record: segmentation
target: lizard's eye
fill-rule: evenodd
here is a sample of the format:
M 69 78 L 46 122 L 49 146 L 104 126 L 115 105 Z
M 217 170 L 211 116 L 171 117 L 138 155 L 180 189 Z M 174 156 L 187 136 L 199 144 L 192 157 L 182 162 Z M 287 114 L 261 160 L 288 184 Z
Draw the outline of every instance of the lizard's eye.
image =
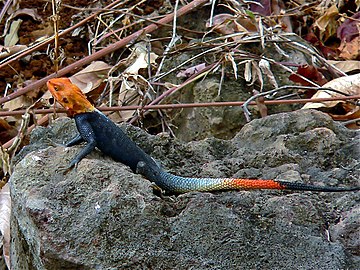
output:
M 59 89 L 59 87 L 57 86 L 55 86 L 53 87 L 55 91 L 58 91 Z
M 65 103 L 69 103 L 68 99 L 67 98 L 63 98 L 62 101 Z

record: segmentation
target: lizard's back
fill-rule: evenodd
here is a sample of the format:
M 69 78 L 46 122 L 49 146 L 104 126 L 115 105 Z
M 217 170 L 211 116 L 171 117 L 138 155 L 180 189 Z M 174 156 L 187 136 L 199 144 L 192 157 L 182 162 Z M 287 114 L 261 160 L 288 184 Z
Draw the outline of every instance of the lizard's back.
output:
M 135 172 L 137 167 L 137 165 L 140 161 L 144 162 L 149 166 L 154 167 L 158 167 L 155 161 L 132 141 L 117 125 L 99 111 L 90 112 L 82 114 L 81 113 L 82 117 L 86 117 L 86 121 L 90 124 L 95 137 L 96 143 L 96 147 L 105 154 L 111 157 L 115 160 L 120 162 L 128 166 Z

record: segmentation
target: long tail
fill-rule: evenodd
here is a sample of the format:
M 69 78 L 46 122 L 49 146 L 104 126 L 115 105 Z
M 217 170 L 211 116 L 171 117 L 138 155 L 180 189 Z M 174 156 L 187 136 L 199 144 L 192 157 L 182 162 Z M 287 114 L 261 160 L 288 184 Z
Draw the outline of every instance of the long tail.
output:
M 161 181 L 157 181 L 157 185 L 166 190 L 177 193 L 184 193 L 194 191 L 205 191 L 228 190 L 240 190 L 263 189 L 290 190 L 324 192 L 340 192 L 360 190 L 360 187 L 337 187 L 308 185 L 306 184 L 272 180 L 252 179 L 242 179 L 220 178 L 190 178 L 177 176 L 166 172 L 161 173 Z
M 356 191 L 360 190 L 360 187 L 341 187 L 319 186 L 282 181 L 254 179 L 246 179 L 242 178 L 238 179 L 226 178 L 194 178 L 177 176 L 166 172 L 159 168 L 152 169 L 143 162 L 139 162 L 137 168 L 137 172 L 143 175 L 148 179 L 154 182 L 158 186 L 164 190 L 176 193 L 184 193 L 194 191 L 204 192 L 205 191 L 232 190 L 268 189 L 285 190 L 311 191 L 318 192 L 337 192 Z

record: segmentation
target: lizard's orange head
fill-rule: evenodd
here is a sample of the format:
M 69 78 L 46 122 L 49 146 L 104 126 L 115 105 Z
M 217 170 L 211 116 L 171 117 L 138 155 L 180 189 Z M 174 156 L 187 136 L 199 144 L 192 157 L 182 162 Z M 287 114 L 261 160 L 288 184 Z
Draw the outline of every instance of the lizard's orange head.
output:
M 67 78 L 56 78 L 50 79 L 47 83 L 47 87 L 53 96 L 56 100 L 58 102 L 67 110 L 69 115 L 72 116 L 81 113 L 94 111 L 94 107 L 87 99 L 80 89 Z

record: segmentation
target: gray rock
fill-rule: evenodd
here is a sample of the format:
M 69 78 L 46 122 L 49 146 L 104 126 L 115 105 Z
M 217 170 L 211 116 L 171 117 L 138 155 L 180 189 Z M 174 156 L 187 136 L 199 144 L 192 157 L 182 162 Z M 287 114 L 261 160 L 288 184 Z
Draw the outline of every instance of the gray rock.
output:
M 151 183 L 139 175 L 133 174 L 128 167 L 118 163 L 96 151 L 81 161 L 77 168 L 64 175 L 58 170 L 66 166 L 82 146 L 69 148 L 48 146 L 48 141 L 62 142 L 69 138 L 74 129 L 72 121 L 63 119 L 54 123 L 50 128 L 40 128 L 33 132 L 32 144 L 23 151 L 10 181 L 13 205 L 12 228 L 12 264 L 14 269 L 234 269 L 360 269 L 359 250 L 359 210 L 360 192 L 336 193 L 287 192 L 275 191 L 237 191 L 206 193 L 189 193 L 184 195 L 159 197 L 152 190 Z M 335 123 L 327 115 L 314 111 L 297 111 L 268 117 L 250 122 L 231 140 L 207 139 L 197 142 L 184 143 L 165 135 L 152 136 L 134 127 L 122 125 L 133 139 L 170 171 L 183 176 L 244 177 L 274 178 L 324 185 L 359 185 L 359 133 L 350 131 Z

